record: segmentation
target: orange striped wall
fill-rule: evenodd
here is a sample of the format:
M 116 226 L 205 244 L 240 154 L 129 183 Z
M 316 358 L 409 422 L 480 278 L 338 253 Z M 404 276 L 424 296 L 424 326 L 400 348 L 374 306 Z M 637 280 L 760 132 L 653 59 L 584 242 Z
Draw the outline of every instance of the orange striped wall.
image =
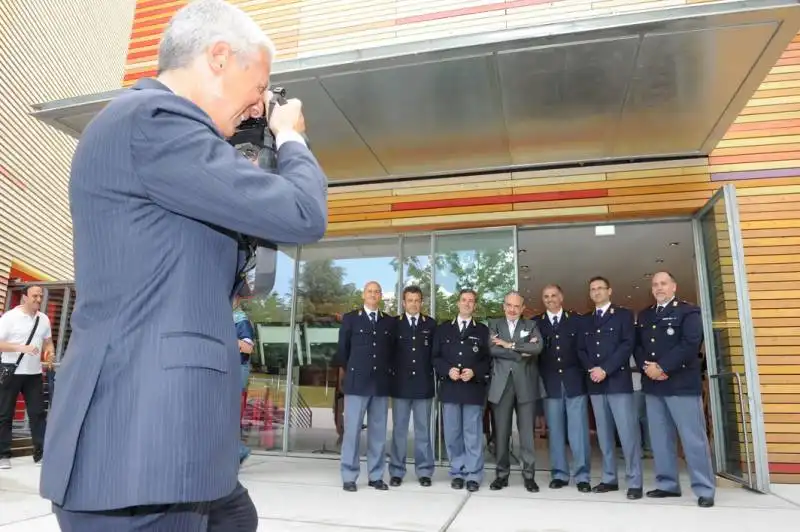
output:
M 415 231 L 434 228 L 467 227 L 575 220 L 605 220 L 691 214 L 701 207 L 724 182 L 737 184 L 764 408 L 767 441 L 772 482 L 800 482 L 800 288 L 796 285 L 800 268 L 800 38 L 790 45 L 711 156 L 688 163 L 626 165 L 578 170 L 535 171 L 476 177 L 338 187 L 330 189 L 330 236 Z M 408 40 L 425 36 L 482 31 L 632 9 L 660 8 L 681 2 L 628 2 L 614 0 L 596 2 L 490 1 L 457 2 L 446 0 L 423 2 L 384 0 L 234 0 L 262 23 L 276 41 L 283 58 Z M 124 83 L 152 74 L 159 35 L 171 15 L 184 1 L 138 1 Z M 731 341 L 730 348 L 739 357 L 742 349 Z

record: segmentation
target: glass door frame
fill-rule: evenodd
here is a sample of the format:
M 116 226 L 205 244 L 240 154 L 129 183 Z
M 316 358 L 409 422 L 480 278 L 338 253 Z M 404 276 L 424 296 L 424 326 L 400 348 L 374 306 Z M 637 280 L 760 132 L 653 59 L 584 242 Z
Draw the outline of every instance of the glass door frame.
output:
M 716 473 L 756 491 L 768 493 L 770 489 L 769 471 L 756 348 L 739 214 L 734 184 L 725 184 L 715 192 L 705 205 L 692 216 L 699 295 L 703 327 L 711 406 L 715 464 Z M 745 409 L 742 403 L 742 426 L 749 479 L 739 478 L 725 472 L 726 453 L 725 448 L 724 417 L 720 400 L 720 377 L 734 376 L 740 384 L 738 374 L 720 374 L 717 362 L 710 293 L 711 286 L 708 276 L 706 252 L 702 229 L 702 218 L 720 201 L 724 202 L 726 223 L 731 251 L 733 273 L 745 371 L 749 416 L 745 415 Z M 755 471 L 749 471 L 753 463 Z M 739 402 L 744 402 L 739 393 Z M 752 443 L 748 439 L 752 433 Z M 750 432 L 747 428 L 749 418 Z

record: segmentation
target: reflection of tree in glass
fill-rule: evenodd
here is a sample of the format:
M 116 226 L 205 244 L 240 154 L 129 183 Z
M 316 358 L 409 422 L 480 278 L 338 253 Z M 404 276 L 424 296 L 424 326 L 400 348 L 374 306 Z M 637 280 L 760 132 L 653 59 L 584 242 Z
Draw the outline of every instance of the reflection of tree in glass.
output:
M 339 321 L 338 316 L 355 309 L 360 308 L 363 304 L 363 286 L 358 286 L 354 283 L 345 283 L 346 271 L 344 267 L 335 264 L 333 260 L 326 259 L 305 262 L 301 269 L 298 287 L 298 314 L 305 323 Z M 393 298 L 380 305 L 383 310 L 391 313 L 393 309 Z M 382 287 L 385 293 L 388 287 Z
M 257 324 L 282 325 L 288 325 L 290 320 L 290 302 L 291 294 L 287 294 L 284 298 L 280 296 L 274 291 L 266 297 L 259 298 L 245 299 L 241 301 L 242 310 L 246 313 L 252 323 Z
M 436 316 L 438 320 L 453 319 L 457 314 L 458 292 L 463 289 L 472 288 L 478 292 L 478 306 L 475 317 L 482 320 L 503 315 L 502 304 L 504 294 L 513 289 L 515 282 L 515 265 L 513 249 L 499 249 L 497 250 L 456 252 L 437 255 L 435 259 L 437 284 L 436 291 Z M 415 284 L 419 285 L 428 299 L 431 290 L 431 264 L 427 257 L 412 256 L 404 259 L 405 272 L 405 285 Z M 452 293 L 443 288 L 441 281 L 444 277 L 455 280 L 455 286 Z M 396 272 L 399 267 L 399 261 L 395 260 L 391 263 Z

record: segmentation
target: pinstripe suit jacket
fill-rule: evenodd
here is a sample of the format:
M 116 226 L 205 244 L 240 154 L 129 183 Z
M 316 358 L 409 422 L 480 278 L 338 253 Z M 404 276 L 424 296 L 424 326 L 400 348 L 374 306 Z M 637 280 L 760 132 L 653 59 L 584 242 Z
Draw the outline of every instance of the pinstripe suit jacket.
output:
M 239 353 L 231 313 L 231 293 L 241 261 L 235 231 L 280 243 L 308 243 L 321 239 L 326 228 L 326 178 L 310 151 L 298 142 L 285 142 L 278 151 L 279 176 L 257 169 L 224 140 L 203 110 L 153 80 L 145 80 L 109 104 L 86 129 L 74 155 L 69 190 L 74 236 L 76 303 L 71 319 L 72 335 L 58 375 L 58 388 L 48 422 L 40 489 L 42 496 L 71 511 L 97 511 L 141 505 L 215 500 L 232 492 L 237 481 L 241 376 Z

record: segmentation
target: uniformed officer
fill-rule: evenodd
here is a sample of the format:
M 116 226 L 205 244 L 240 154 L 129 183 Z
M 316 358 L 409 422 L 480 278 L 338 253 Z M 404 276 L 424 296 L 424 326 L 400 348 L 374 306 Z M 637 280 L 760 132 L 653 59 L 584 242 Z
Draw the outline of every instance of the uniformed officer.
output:
M 602 453 L 603 471 L 600 483 L 591 489 L 595 493 L 603 493 L 619 490 L 617 471 L 615 425 L 622 447 L 626 465 L 627 499 L 640 499 L 642 495 L 642 470 L 641 441 L 634 404 L 632 380 L 629 360 L 633 353 L 635 341 L 635 327 L 633 313 L 629 310 L 611 303 L 612 290 L 609 281 L 602 277 L 593 277 L 589 284 L 589 294 L 596 307 L 594 313 L 585 317 L 582 326 L 584 334 L 580 335 L 579 354 L 583 367 L 589 373 L 588 390 L 595 418 L 598 442 Z
M 563 310 L 563 294 L 559 285 L 551 284 L 543 289 L 542 298 L 547 311 L 535 318 L 544 338 L 544 350 L 539 359 L 540 374 L 545 388 L 544 410 L 549 433 L 548 437 L 552 479 L 549 485 L 550 489 L 559 489 L 569 484 L 570 470 L 567 460 L 566 445 L 568 441 L 573 461 L 572 472 L 578 491 L 585 493 L 591 492 L 590 479 L 591 449 L 588 416 L 587 378 L 578 356 L 578 339 L 581 332 L 581 315 Z
M 360 436 L 365 414 L 367 414 L 367 458 L 369 486 L 379 490 L 389 489 L 383 479 L 385 464 L 384 451 L 386 440 L 388 409 L 388 399 L 390 392 L 392 357 L 396 320 L 377 309 L 383 293 L 378 282 L 371 281 L 365 285 L 363 295 L 364 307 L 345 314 L 340 328 L 337 357 L 344 396 L 344 432 L 341 449 L 341 472 L 344 491 L 357 491 L 356 483 L 360 472 L 359 450 Z
M 487 326 L 474 320 L 472 316 L 475 309 L 477 296 L 475 291 L 467 289 L 460 292 L 458 302 L 459 314 L 454 320 L 440 323 L 437 329 L 433 353 L 434 366 L 440 383 L 439 398 L 443 405 L 443 425 L 445 442 L 450 464 L 451 488 L 463 490 L 466 479 L 466 488 L 471 492 L 478 491 L 484 475 L 484 457 L 482 431 L 482 416 L 487 394 L 487 386 L 490 379 L 491 361 L 489 350 L 489 330 Z
M 404 313 L 398 317 L 397 322 L 393 369 L 392 400 L 393 429 L 389 468 L 391 486 L 400 486 L 406 472 L 407 441 L 410 417 L 413 411 L 415 472 L 420 485 L 429 488 L 434 469 L 434 456 L 430 425 L 433 399 L 435 392 L 435 383 L 433 365 L 431 357 L 436 329 L 435 320 L 421 313 L 423 294 L 419 286 L 408 286 L 403 291 Z
M 693 490 L 698 499 L 698 506 L 706 508 L 714 506 L 715 482 L 702 399 L 702 366 L 699 354 L 703 336 L 701 315 L 699 307 L 675 298 L 677 283 L 669 272 L 659 272 L 652 277 L 652 291 L 657 304 L 641 311 L 638 326 L 636 360 L 643 373 L 642 389 L 645 394 L 648 424 L 653 452 L 656 477 L 656 489 L 648 492 L 647 496 L 653 498 L 679 497 L 681 493 L 679 482 L 676 431 L 683 447 Z

